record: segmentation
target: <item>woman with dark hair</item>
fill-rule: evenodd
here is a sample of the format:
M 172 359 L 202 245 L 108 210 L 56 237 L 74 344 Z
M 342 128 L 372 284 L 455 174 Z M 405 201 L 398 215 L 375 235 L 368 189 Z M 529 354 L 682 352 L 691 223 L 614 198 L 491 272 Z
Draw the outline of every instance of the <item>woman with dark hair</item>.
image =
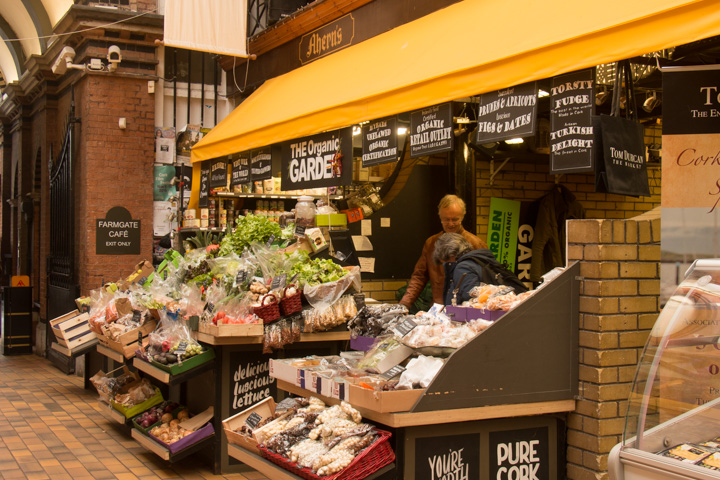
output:
M 469 293 L 472 288 L 481 284 L 507 284 L 508 279 L 505 275 L 502 282 L 497 275 L 493 275 L 493 271 L 498 271 L 503 269 L 489 249 L 473 249 L 470 243 L 461 235 L 454 233 L 445 233 L 438 238 L 433 255 L 433 259 L 435 263 L 443 266 L 445 273 L 445 279 L 443 297 L 445 305 L 459 305 L 471 298 Z M 521 293 L 527 290 L 517 278 L 509 272 L 507 272 L 512 278 L 511 283 L 516 293 Z M 493 264 L 493 268 L 487 267 Z

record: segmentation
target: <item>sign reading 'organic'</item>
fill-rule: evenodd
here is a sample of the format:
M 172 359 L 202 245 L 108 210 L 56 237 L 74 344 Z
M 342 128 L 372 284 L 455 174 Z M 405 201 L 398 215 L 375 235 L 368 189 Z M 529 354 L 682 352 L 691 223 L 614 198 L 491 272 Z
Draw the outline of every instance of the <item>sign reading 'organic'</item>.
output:
M 362 161 L 363 168 L 364 167 L 397 161 L 398 156 L 397 147 L 396 121 L 396 117 L 388 117 L 380 120 L 373 121 L 363 126 L 362 131 L 363 148 Z
M 287 142 L 282 146 L 282 173 L 281 187 L 283 191 L 312 188 L 347 185 L 352 181 L 352 132 L 350 128 L 340 130 L 316 135 Z
M 445 152 L 453 150 L 453 130 L 452 105 L 447 103 L 420 110 L 411 113 L 410 140 L 411 151 L 409 155 L 413 158 L 432 154 Z

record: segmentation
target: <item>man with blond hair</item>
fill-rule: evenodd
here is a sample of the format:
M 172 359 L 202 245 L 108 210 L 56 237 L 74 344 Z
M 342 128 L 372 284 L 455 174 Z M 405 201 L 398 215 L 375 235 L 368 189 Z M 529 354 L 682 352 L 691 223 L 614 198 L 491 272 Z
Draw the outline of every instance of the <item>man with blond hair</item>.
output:
M 438 206 L 438 211 L 443 231 L 428 238 L 425 242 L 420 257 L 417 262 L 408 284 L 406 292 L 399 302 L 410 309 L 420 295 L 428 281 L 430 281 L 434 303 L 443 304 L 444 274 L 443 266 L 435 263 L 433 259 L 435 244 L 439 237 L 445 233 L 456 233 L 461 235 L 469 242 L 473 249 L 488 248 L 487 244 L 475 235 L 465 230 L 462 224 L 466 211 L 466 206 L 464 201 L 456 195 L 448 194 L 441 199 Z

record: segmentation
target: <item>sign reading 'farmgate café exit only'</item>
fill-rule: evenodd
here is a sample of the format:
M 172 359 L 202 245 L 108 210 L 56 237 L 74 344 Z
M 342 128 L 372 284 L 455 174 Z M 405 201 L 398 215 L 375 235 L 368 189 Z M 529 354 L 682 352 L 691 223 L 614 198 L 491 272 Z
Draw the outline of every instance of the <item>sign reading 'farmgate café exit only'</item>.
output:
M 122 206 L 117 206 L 110 209 L 107 213 L 105 218 L 100 219 L 96 219 L 96 255 L 136 255 L 141 253 L 140 245 L 141 231 L 141 220 L 132 219 L 130 212 Z

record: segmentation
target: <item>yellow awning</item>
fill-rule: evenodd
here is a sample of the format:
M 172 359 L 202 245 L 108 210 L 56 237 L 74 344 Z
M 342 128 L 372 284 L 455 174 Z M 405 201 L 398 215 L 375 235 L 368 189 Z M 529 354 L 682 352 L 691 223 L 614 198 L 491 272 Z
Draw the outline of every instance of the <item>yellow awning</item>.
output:
M 606 0 L 600 3 L 562 0 L 465 0 L 266 82 L 192 148 L 192 162 L 201 161 L 419 108 L 515 85 L 675 46 L 720 34 L 720 0 Z

